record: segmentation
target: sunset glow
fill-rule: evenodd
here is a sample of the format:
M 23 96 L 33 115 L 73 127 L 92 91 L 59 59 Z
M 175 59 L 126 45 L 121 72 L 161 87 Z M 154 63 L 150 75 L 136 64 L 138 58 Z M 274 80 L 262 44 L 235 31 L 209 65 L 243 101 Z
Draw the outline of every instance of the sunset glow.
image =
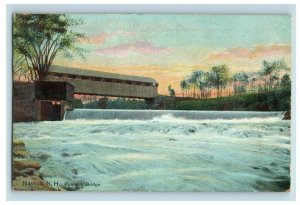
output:
M 262 60 L 284 60 L 290 67 L 291 61 L 291 27 L 289 16 L 269 15 L 197 15 L 152 15 L 148 14 L 142 15 L 128 14 L 120 15 L 104 14 L 86 15 L 71 15 L 72 18 L 81 18 L 84 23 L 75 29 L 85 34 L 86 38 L 78 41 L 77 46 L 86 50 L 85 60 L 75 56 L 74 60 L 66 59 L 61 55 L 55 60 L 54 64 L 108 72 L 114 72 L 124 74 L 146 76 L 154 78 L 159 82 L 159 94 L 168 94 L 167 86 L 171 85 L 179 94 L 180 90 L 179 83 L 194 70 L 209 70 L 213 65 L 226 64 L 233 73 L 239 71 L 253 72 L 261 69 Z

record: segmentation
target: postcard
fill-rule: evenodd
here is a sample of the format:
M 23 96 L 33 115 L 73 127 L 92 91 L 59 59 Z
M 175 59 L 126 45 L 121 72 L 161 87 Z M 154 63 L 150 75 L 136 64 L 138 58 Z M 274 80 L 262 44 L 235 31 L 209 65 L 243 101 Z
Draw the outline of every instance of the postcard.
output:
M 145 192 L 285 192 L 290 190 L 291 136 L 291 45 L 291 17 L 287 15 L 219 15 L 185 14 L 59 14 L 16 13 L 12 17 L 13 98 L 12 189 L 16 191 L 49 191 L 112 192 L 128 191 Z

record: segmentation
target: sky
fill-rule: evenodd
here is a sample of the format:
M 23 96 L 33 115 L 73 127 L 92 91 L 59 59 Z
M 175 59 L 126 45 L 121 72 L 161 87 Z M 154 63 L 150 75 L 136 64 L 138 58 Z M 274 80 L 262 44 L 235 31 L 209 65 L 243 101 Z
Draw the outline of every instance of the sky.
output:
M 291 21 L 290 16 L 284 15 L 190 15 L 142 14 L 76 14 L 69 17 L 83 20 L 83 24 L 73 29 L 85 34 L 86 38 L 78 41 L 75 45 L 85 50 L 85 60 L 77 56 L 71 61 L 61 55 L 55 60 L 54 64 L 93 70 L 151 77 L 159 81 L 159 94 L 168 94 L 168 85 L 172 86 L 176 92 L 180 92 L 179 82 L 185 78 L 194 70 L 209 70 L 213 65 L 226 64 L 232 73 L 242 71 L 251 72 L 261 70 L 262 60 L 284 60 L 289 66 L 291 62 Z

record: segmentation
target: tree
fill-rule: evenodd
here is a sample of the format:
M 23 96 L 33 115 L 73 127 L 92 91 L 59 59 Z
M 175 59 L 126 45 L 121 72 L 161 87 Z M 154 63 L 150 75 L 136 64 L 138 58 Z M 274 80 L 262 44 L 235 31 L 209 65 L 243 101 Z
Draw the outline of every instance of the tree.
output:
M 25 57 L 15 50 L 13 52 L 13 60 L 12 64 L 13 68 L 13 79 L 18 78 L 19 82 L 22 77 L 23 77 L 29 81 L 31 80 L 30 77 L 32 77 L 28 75 L 28 67 L 25 62 Z
M 209 75 L 208 73 L 203 71 L 198 71 L 202 73 L 201 74 L 198 79 L 197 83 L 197 87 L 199 88 L 201 96 L 201 98 L 205 97 L 206 88 L 208 87 L 209 83 L 208 77 Z
M 183 80 L 180 82 L 180 86 L 182 91 L 183 98 L 184 96 L 184 94 L 186 90 L 187 90 L 189 86 L 187 80 Z
M 199 78 L 201 78 L 201 76 L 202 76 L 204 72 L 200 70 L 195 70 L 197 71 L 193 71 L 191 75 L 188 79 L 188 82 L 193 85 L 193 95 L 194 99 L 196 95 L 195 91 L 196 93 L 196 88 Z
M 281 78 L 281 82 L 280 83 L 281 87 L 290 87 L 291 86 L 291 82 L 290 77 L 288 74 L 287 74 L 283 75 L 283 77 Z
M 28 66 L 29 71 L 31 72 L 34 80 L 44 80 L 48 72 L 50 67 L 58 53 L 63 53 L 65 57 L 72 58 L 72 51 L 84 58 L 83 54 L 83 50 L 74 46 L 75 42 L 80 38 L 84 38 L 84 34 L 73 31 L 73 27 L 83 23 L 79 20 L 70 19 L 67 15 L 59 14 L 14 14 L 13 31 L 13 47 L 14 53 L 18 53 L 23 56 L 24 60 Z
M 232 78 L 235 83 L 234 88 L 235 94 L 237 93 L 246 92 L 246 87 L 249 82 L 249 75 L 243 71 L 241 72 L 235 73 Z
M 207 92 L 206 95 L 207 97 L 211 97 L 211 93 L 212 95 L 211 91 L 212 87 L 213 87 L 213 83 L 211 81 L 211 76 L 210 78 L 211 73 L 210 72 L 206 72 L 205 74 L 206 78 L 206 88 Z
M 171 86 L 170 84 L 168 87 L 169 95 L 172 97 L 176 96 L 175 95 L 175 91 Z
M 229 68 L 226 66 L 228 65 L 217 65 L 212 67 L 209 75 L 209 79 L 213 85 L 217 88 L 217 97 L 220 97 L 220 92 L 221 88 L 225 87 L 231 79 L 230 73 L 229 72 Z
M 276 81 L 278 85 L 280 83 L 278 82 L 281 76 L 280 75 L 282 70 L 288 70 L 288 67 L 284 61 L 282 60 L 270 62 L 269 62 L 265 60 L 263 62 L 263 68 L 261 72 L 261 76 L 264 78 L 265 84 L 265 89 L 269 89 L 268 90 L 272 89 L 275 83 Z

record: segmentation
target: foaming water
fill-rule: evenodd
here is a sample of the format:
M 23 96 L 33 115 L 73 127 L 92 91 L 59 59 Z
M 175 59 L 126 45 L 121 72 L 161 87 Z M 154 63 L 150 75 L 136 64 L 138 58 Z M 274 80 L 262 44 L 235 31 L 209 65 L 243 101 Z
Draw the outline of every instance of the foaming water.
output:
M 186 114 L 176 117 L 171 113 L 164 112 L 159 115 L 151 115 L 151 119 L 145 120 L 143 116 L 136 119 L 100 119 L 93 117 L 90 121 L 80 117 L 58 122 L 19 123 L 13 125 L 14 137 L 23 140 L 31 152 L 33 158 L 42 164 L 41 173 L 45 179 L 51 182 L 56 182 L 73 184 L 69 190 L 94 191 L 285 191 L 289 186 L 290 177 L 289 173 L 290 155 L 290 121 L 281 120 L 280 113 L 266 114 L 259 117 L 258 113 L 247 118 L 245 117 L 247 113 L 239 112 L 243 118 L 232 118 L 219 119 L 223 112 L 218 112 L 219 118 L 206 117 L 201 119 L 190 118 L 186 119 Z M 87 186 L 85 182 L 99 184 L 99 186 Z M 85 115 L 82 111 L 81 116 Z
M 64 116 L 65 120 L 70 120 L 83 119 L 88 120 L 107 119 L 144 120 L 150 120 L 154 118 L 160 118 L 163 116 L 171 116 L 176 118 L 187 119 L 201 120 L 206 119 L 231 119 L 254 118 L 262 118 L 277 117 L 282 119 L 283 115 L 283 112 L 264 112 L 242 111 L 192 111 L 170 110 L 116 110 L 110 109 L 112 110 L 90 109 L 75 109 L 66 111 Z

